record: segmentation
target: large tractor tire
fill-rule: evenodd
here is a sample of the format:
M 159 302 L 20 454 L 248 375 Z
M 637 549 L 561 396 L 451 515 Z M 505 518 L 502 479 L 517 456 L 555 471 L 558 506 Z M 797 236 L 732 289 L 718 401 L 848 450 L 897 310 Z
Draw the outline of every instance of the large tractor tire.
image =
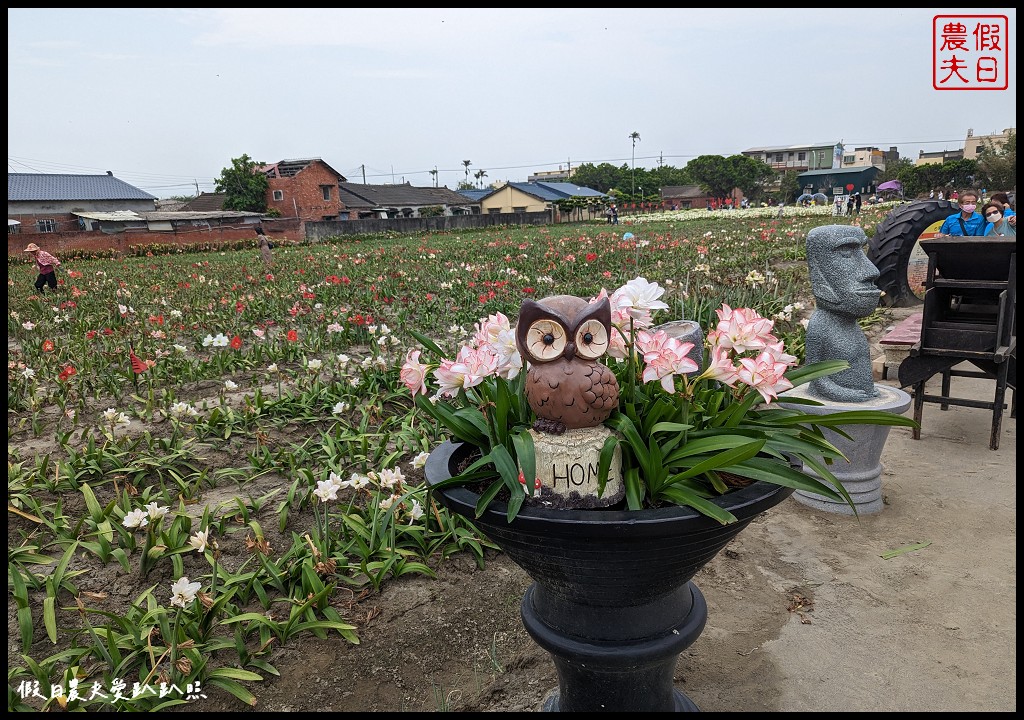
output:
M 916 243 L 928 228 L 958 211 L 959 206 L 949 201 L 929 199 L 916 201 L 898 206 L 876 227 L 875 232 L 869 243 L 868 258 L 874 263 L 880 274 L 877 284 L 884 293 L 880 300 L 885 306 L 908 307 L 921 304 L 923 300 L 914 293 L 909 281 L 908 264 Z

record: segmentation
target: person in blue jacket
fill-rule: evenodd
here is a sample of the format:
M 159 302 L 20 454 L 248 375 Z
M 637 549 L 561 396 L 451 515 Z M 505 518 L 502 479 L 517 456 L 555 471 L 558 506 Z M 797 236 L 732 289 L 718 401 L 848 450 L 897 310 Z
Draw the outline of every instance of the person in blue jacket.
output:
M 983 236 L 986 226 L 986 222 L 983 216 L 976 211 L 978 196 L 975 190 L 965 190 L 959 193 L 959 201 L 960 211 L 947 217 L 936 235 L 940 237 L 959 236 Z

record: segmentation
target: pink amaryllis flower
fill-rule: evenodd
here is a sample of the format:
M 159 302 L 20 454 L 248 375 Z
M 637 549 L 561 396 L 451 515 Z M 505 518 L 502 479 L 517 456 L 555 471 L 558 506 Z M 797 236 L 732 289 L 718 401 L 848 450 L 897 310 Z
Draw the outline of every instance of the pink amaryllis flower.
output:
M 721 345 L 714 345 L 711 351 L 710 362 L 700 377 L 720 382 L 730 387 L 734 386 L 739 377 L 733 361 L 733 356 L 729 349 Z
M 794 385 L 783 376 L 789 366 L 785 363 L 777 361 L 771 352 L 763 351 L 755 358 L 740 358 L 739 363 L 738 376 L 739 380 L 752 387 L 759 392 L 768 404 L 778 397 L 778 393 L 791 389 Z
M 693 343 L 684 342 L 669 336 L 662 329 L 653 333 L 643 330 L 637 333 L 636 347 L 643 356 L 645 364 L 642 377 L 644 382 L 658 380 L 665 391 L 671 393 L 675 392 L 674 376 L 698 371 L 698 365 L 687 355 L 694 347 Z
M 410 350 L 407 354 L 404 362 L 400 371 L 400 380 L 410 391 L 414 397 L 417 393 L 426 395 L 427 391 L 426 379 L 429 366 L 420 362 L 419 358 L 422 353 L 418 350 Z
M 438 379 L 439 385 L 438 395 L 444 397 L 455 397 L 460 389 L 466 389 L 476 386 L 485 378 L 495 374 L 498 366 L 497 357 L 486 350 L 476 349 L 465 345 L 458 353 L 454 361 L 445 359 L 434 372 L 434 376 Z
M 522 358 L 516 346 L 515 333 L 508 318 L 502 313 L 498 312 L 484 319 L 477 323 L 472 345 L 477 349 L 489 352 L 496 357 L 497 361 L 496 373 L 507 380 L 514 379 L 519 373 L 523 366 Z
M 715 330 L 708 334 L 708 338 L 712 345 L 723 345 L 738 354 L 746 352 L 763 350 L 770 343 L 779 342 L 771 332 L 775 323 L 769 319 L 764 318 L 751 308 L 739 308 L 734 310 L 724 303 L 716 312 L 719 317 L 719 322 Z

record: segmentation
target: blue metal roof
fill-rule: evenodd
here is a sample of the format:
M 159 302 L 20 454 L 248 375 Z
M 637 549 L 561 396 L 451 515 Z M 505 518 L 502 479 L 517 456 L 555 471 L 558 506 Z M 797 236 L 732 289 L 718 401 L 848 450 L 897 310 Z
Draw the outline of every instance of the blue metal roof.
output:
M 590 188 L 580 186 L 573 183 L 537 181 L 535 184 L 546 188 L 560 194 L 564 197 L 596 197 L 603 198 L 608 197 L 606 194 Z
M 457 192 L 473 202 L 479 202 L 481 198 L 485 197 L 493 192 L 494 188 L 489 187 L 482 189 L 468 189 L 458 190 Z
M 42 174 L 8 173 L 8 201 L 65 201 L 88 200 L 156 200 L 156 197 L 108 174 L 97 175 Z

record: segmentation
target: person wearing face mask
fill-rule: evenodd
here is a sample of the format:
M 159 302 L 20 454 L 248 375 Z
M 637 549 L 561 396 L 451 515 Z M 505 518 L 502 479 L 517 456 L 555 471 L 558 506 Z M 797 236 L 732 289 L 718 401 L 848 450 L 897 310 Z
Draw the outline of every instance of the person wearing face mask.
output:
M 960 211 L 946 218 L 936 235 L 940 237 L 959 236 L 983 236 L 987 225 L 985 219 L 980 213 L 975 212 L 977 205 L 978 196 L 975 190 L 965 190 L 959 193 Z
M 1008 194 L 1004 192 L 992 193 L 990 200 L 1000 204 L 1003 216 L 1013 228 L 1015 228 L 1016 218 L 1015 212 L 1012 207 L 1009 200 Z
M 1002 205 L 996 201 L 991 201 L 982 206 L 982 215 L 987 219 L 984 236 L 992 236 L 1015 237 L 1015 228 L 1010 223 L 1004 212 Z

